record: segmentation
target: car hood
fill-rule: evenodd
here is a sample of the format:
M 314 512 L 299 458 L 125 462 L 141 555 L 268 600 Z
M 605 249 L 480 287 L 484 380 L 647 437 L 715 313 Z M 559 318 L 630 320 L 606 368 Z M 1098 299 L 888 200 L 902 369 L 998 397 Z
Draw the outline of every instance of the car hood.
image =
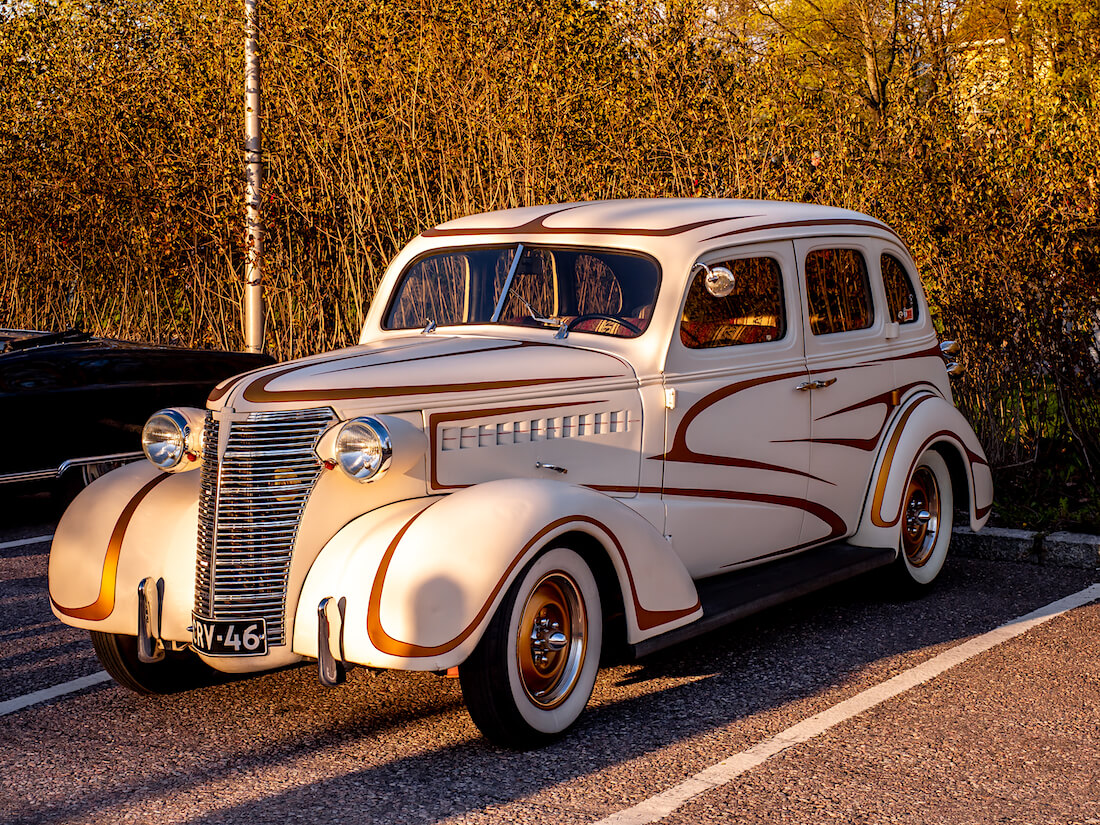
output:
M 490 396 L 496 403 L 506 397 L 527 397 L 630 383 L 636 385 L 636 375 L 624 361 L 614 355 L 569 345 L 496 338 L 418 335 L 370 343 L 259 370 L 220 384 L 211 394 L 208 404 L 210 409 L 230 408 L 238 412 L 295 409 L 325 405 L 341 410 L 397 410 L 484 402 Z

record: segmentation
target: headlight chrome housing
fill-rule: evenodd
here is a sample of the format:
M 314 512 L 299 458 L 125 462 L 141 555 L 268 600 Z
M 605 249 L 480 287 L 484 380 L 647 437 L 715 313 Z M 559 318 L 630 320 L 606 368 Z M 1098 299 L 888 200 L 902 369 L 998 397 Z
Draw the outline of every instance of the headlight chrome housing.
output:
M 149 461 L 165 472 L 182 472 L 198 466 L 203 447 L 203 426 L 205 411 L 187 408 L 170 408 L 158 411 L 149 418 L 142 431 L 142 449 Z
M 336 435 L 334 447 L 335 462 L 347 476 L 361 482 L 369 482 L 381 478 L 389 467 L 392 459 L 392 445 L 389 431 L 382 422 L 373 417 L 367 416 L 349 420 L 340 427 Z

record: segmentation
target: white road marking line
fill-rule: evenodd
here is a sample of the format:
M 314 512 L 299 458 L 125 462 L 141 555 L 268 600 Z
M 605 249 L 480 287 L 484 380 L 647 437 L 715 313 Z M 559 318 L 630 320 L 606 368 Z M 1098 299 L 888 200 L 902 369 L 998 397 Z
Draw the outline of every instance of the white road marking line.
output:
M 100 671 L 91 675 L 82 677 L 48 688 L 40 690 L 18 697 L 0 702 L 0 716 L 13 713 L 35 704 L 87 688 L 112 679 L 105 671 Z
M 42 543 L 52 540 L 54 534 L 47 535 L 29 538 L 0 543 L 0 550 Z
M 599 821 L 596 825 L 650 825 L 659 821 L 690 800 L 709 790 L 726 785 L 744 773 L 786 749 L 809 740 L 843 722 L 941 674 L 946 671 L 1065 612 L 1100 599 L 1100 582 L 1013 620 L 995 629 L 947 650 L 929 660 L 866 690 L 702 771 L 661 793 Z

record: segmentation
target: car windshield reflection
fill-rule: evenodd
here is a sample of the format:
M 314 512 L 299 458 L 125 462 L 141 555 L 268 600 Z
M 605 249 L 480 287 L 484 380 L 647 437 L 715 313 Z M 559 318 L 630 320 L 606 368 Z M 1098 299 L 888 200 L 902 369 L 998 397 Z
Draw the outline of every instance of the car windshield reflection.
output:
M 382 327 L 389 330 L 480 324 L 541 327 L 622 337 L 637 337 L 648 327 L 661 274 L 655 261 L 642 255 L 615 250 L 556 247 L 517 244 L 513 246 L 441 250 L 415 260 L 401 275 Z

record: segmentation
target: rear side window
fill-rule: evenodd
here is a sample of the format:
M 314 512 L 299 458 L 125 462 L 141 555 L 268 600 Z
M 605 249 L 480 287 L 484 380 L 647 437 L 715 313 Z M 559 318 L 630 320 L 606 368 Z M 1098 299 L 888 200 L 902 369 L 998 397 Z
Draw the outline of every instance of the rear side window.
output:
M 805 266 L 807 294 L 811 330 L 814 336 L 869 328 L 873 324 L 874 316 L 866 262 L 861 252 L 851 249 L 818 249 L 807 254 Z
M 917 318 L 917 301 L 914 286 L 902 263 L 891 254 L 882 254 L 881 259 L 881 268 L 890 319 L 903 324 L 915 322 Z
M 694 279 L 688 293 L 681 323 L 680 338 L 684 346 L 692 349 L 733 346 L 777 340 L 785 336 L 785 315 L 780 266 L 775 259 L 768 257 L 734 259 L 717 264 L 729 269 L 735 277 L 733 291 L 724 298 L 713 297 L 705 287 L 705 274 L 701 271 Z

